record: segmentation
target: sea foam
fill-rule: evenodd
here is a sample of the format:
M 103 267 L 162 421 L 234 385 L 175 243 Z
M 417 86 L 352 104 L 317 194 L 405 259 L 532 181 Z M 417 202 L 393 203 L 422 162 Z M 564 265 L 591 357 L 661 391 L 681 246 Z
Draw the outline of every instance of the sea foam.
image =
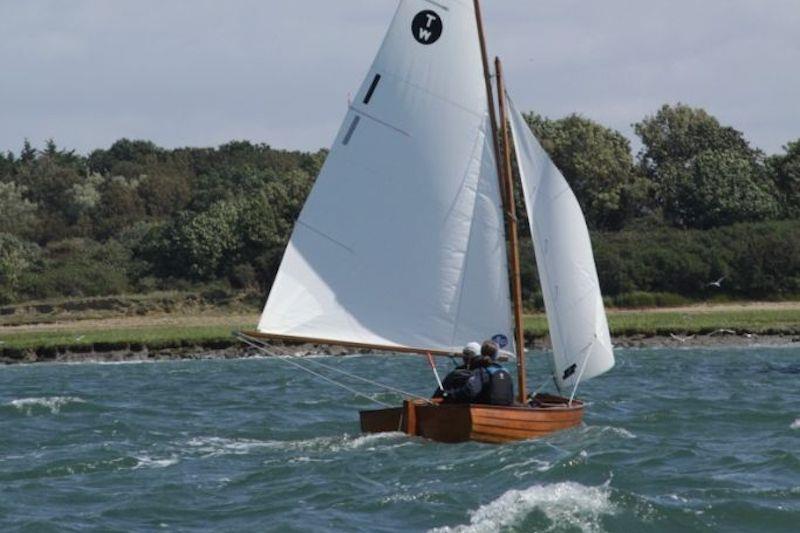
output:
M 344 451 L 359 450 L 374 451 L 378 446 L 387 445 L 394 447 L 408 443 L 407 435 L 400 433 L 381 433 L 362 435 L 353 437 L 347 434 L 339 436 L 326 436 L 294 441 L 262 440 L 239 438 L 207 437 L 196 437 L 189 440 L 186 444 L 189 448 L 202 455 L 208 457 L 227 455 L 245 455 L 261 449 L 275 449 L 283 451 L 293 451 L 335 453 Z
M 571 481 L 545 485 L 535 485 L 523 490 L 509 490 L 497 499 L 470 512 L 470 524 L 434 529 L 434 533 L 475 533 L 492 532 L 520 524 L 533 512 L 540 511 L 550 522 L 548 530 L 560 530 L 564 528 L 574 528 L 582 531 L 593 532 L 602 530 L 600 520 L 602 516 L 614 514 L 615 508 L 610 499 L 610 490 L 607 486 L 589 487 Z
M 178 463 L 178 459 L 174 456 L 166 459 L 156 459 L 146 455 L 134 457 L 139 462 L 132 468 L 135 470 L 143 468 L 165 468 Z
M 59 413 L 62 407 L 70 404 L 83 403 L 87 403 L 82 399 L 77 397 L 59 396 L 53 397 L 43 397 L 25 398 L 13 400 L 7 404 L 30 415 L 37 409 L 44 409 L 48 410 L 53 414 Z

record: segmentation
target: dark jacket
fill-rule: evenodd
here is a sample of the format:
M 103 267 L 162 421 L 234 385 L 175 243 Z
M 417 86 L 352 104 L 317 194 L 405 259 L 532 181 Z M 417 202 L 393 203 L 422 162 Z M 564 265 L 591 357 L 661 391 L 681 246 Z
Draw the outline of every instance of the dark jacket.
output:
M 463 385 L 450 388 L 447 383 L 443 383 L 446 391 L 446 400 L 455 403 L 477 403 L 497 405 L 511 405 L 514 401 L 512 380 L 510 374 L 500 365 L 493 363 L 488 366 L 478 368 L 472 371 Z

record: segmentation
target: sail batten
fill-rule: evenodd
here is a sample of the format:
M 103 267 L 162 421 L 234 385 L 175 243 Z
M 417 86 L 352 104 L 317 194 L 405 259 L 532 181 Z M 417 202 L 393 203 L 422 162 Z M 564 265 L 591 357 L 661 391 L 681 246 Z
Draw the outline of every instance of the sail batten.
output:
M 324 339 L 340 343 L 453 350 L 469 342 L 501 335 L 511 338 L 510 310 L 504 228 L 495 160 L 492 144 L 474 6 L 454 1 L 402 0 L 383 44 L 345 118 L 325 164 L 295 226 L 257 329 L 262 333 L 277 336 Z
M 524 118 L 514 106 L 509 97 L 510 118 L 525 201 L 548 320 L 552 345 L 552 360 L 554 380 L 560 391 L 568 390 L 582 380 L 587 380 L 605 373 L 614 366 L 614 355 L 588 230 L 583 214 L 575 196 L 567 182 L 532 133 Z

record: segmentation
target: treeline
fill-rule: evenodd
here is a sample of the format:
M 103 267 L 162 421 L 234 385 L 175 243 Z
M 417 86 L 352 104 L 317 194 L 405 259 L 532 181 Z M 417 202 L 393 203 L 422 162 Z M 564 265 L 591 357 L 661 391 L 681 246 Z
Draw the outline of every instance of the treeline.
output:
M 40 151 L 26 142 L 20 152 L 0 155 L 0 303 L 63 296 L 91 296 L 215 285 L 263 291 L 270 286 L 295 220 L 327 154 L 284 151 L 245 142 L 233 142 L 214 149 L 162 149 L 149 142 L 124 140 L 85 156 L 58 147 L 51 141 Z M 725 276 L 724 284 L 710 292 L 736 297 L 764 298 L 800 295 L 800 141 L 789 143 L 782 154 L 769 156 L 750 146 L 742 133 L 722 125 L 705 111 L 680 105 L 666 106 L 634 126 L 644 148 L 635 156 L 624 135 L 577 115 L 553 121 L 533 114 L 527 117 L 531 127 L 571 183 L 593 229 L 597 260 L 604 292 L 623 303 L 642 291 L 693 298 L 709 296 L 709 282 Z M 535 270 L 529 245 L 522 248 L 527 251 L 525 279 L 530 304 L 536 303 Z

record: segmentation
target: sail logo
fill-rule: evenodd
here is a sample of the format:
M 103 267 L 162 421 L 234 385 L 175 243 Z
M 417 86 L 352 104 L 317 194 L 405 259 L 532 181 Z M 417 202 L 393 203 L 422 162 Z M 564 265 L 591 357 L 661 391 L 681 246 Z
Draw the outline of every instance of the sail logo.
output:
M 509 343 L 508 337 L 502 334 L 498 334 L 494 336 L 493 335 L 492 339 L 501 349 L 506 347 L 510 344 Z
M 431 45 L 438 41 L 442 34 L 443 30 L 443 23 L 438 14 L 430 10 L 426 10 L 417 14 L 414 18 L 412 24 L 412 33 L 417 42 L 424 45 Z

